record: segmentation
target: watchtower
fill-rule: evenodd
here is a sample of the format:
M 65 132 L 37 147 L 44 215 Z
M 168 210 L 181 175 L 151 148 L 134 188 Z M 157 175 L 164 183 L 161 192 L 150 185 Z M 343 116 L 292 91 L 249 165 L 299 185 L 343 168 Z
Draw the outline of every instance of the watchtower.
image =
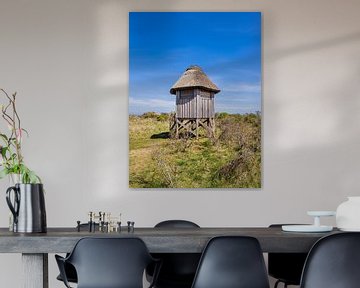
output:
M 170 89 L 170 93 L 176 96 L 176 112 L 173 123 L 170 126 L 170 131 L 174 132 L 176 138 L 178 138 L 181 131 L 193 134 L 198 138 L 199 132 L 199 128 L 203 128 L 207 131 L 209 136 L 214 136 L 215 130 L 215 117 L 214 100 L 215 96 L 220 90 L 208 77 L 199 66 L 189 66 L 177 81 Z

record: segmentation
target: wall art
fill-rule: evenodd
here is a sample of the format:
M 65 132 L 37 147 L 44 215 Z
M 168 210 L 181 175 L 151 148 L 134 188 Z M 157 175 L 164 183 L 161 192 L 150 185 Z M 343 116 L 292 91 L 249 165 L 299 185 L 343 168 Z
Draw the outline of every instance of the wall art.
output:
M 129 188 L 261 188 L 261 97 L 262 93 L 261 40 L 261 12 L 129 12 Z

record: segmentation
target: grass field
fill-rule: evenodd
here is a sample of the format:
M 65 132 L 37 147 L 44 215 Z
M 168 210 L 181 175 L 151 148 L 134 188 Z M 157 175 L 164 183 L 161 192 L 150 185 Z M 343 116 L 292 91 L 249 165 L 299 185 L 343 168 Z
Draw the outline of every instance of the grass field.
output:
M 261 114 L 248 114 L 244 115 L 221 113 L 216 116 L 216 134 L 214 138 L 210 139 L 203 135 L 198 139 L 186 137 L 175 139 L 169 138 L 169 115 L 149 112 L 141 116 L 129 116 L 129 137 L 130 141 L 129 150 L 129 187 L 136 188 L 261 188 Z

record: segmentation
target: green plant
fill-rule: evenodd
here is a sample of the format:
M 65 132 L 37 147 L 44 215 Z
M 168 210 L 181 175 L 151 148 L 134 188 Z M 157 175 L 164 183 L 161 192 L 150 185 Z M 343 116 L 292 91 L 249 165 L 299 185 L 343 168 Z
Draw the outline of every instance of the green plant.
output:
M 22 141 L 24 134 L 28 135 L 28 133 L 21 125 L 21 121 L 16 108 L 16 93 L 9 95 L 4 89 L 0 89 L 1 93 L 5 96 L 7 103 L 6 105 L 0 104 L 1 116 L 5 121 L 9 130 L 7 134 L 0 131 L 0 139 L 2 143 L 0 145 L 0 166 L 2 169 L 0 172 L 0 179 L 12 174 L 18 174 L 22 183 L 41 183 L 41 179 L 31 170 L 24 164 L 24 160 L 21 149 Z

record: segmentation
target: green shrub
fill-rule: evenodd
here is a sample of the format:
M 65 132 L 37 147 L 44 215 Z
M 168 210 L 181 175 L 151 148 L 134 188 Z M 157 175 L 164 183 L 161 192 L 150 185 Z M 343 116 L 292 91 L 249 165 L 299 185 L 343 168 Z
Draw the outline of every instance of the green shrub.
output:
M 158 114 L 156 118 L 157 120 L 158 121 L 168 121 L 169 119 L 169 114 L 165 113 L 161 113 L 159 116 Z
M 142 113 L 141 117 L 146 119 L 149 118 L 155 118 L 155 119 L 160 115 L 156 112 L 147 112 L 143 114 Z

